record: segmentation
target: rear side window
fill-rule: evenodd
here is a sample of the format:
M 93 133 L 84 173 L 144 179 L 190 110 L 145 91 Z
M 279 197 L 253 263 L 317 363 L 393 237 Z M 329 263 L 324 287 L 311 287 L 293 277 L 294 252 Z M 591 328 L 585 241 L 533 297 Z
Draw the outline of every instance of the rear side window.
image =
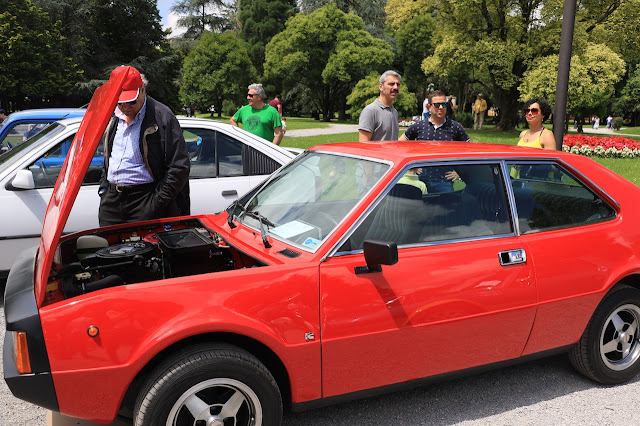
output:
M 508 163 L 515 200 L 521 234 L 550 229 L 578 226 L 604 221 L 615 217 L 615 210 L 596 194 L 576 179 L 567 171 L 557 164 L 522 162 L 518 163 Z
M 183 129 L 191 161 L 190 179 L 206 178 L 262 175 L 269 174 L 281 167 L 279 163 L 261 152 L 223 133 L 211 130 L 201 129 Z

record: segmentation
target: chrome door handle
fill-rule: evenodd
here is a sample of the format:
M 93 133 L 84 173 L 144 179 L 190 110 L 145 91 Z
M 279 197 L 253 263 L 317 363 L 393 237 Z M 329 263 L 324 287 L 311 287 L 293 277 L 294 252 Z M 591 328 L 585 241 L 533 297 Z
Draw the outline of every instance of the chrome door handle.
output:
M 235 190 L 223 190 L 222 193 L 223 196 L 230 196 L 237 195 L 237 191 Z
M 515 249 L 511 250 L 499 252 L 499 256 L 500 264 L 504 266 L 505 265 L 510 265 L 524 263 L 526 262 L 526 253 L 524 249 Z

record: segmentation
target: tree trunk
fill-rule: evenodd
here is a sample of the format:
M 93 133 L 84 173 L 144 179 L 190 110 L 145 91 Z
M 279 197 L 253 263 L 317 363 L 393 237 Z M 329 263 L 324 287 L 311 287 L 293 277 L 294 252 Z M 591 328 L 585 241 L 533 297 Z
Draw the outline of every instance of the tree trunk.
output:
M 518 92 L 515 88 L 508 91 L 501 90 L 494 92 L 497 96 L 496 103 L 499 109 L 499 121 L 496 127 L 496 130 L 501 131 L 507 131 L 514 130 L 517 122 Z

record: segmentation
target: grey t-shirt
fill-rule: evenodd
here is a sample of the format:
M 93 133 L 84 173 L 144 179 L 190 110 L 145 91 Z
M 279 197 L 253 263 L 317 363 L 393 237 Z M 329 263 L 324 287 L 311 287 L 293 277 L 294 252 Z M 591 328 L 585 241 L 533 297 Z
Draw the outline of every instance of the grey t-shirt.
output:
M 398 114 L 396 109 L 392 105 L 391 107 L 384 105 L 378 98 L 375 101 L 364 108 L 360 116 L 358 129 L 372 133 L 371 141 L 397 141 L 399 136 Z

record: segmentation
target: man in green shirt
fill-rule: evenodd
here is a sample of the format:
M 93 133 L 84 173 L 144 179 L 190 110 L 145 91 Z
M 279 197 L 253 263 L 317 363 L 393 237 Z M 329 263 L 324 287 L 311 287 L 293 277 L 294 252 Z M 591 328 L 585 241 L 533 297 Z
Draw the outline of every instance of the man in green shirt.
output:
M 240 123 L 244 124 L 244 129 L 273 143 L 279 145 L 283 137 L 282 124 L 278 110 L 269 105 L 264 102 L 265 93 L 261 84 L 253 84 L 248 87 L 248 92 L 247 97 L 248 105 L 241 107 L 230 120 L 230 124 L 236 126 Z

